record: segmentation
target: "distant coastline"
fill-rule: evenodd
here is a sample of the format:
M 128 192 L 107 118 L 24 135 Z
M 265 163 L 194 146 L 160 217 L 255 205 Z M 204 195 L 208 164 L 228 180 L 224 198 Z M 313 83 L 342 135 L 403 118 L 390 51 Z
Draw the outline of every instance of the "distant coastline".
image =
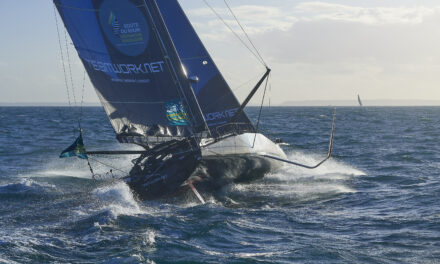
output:
M 364 107 L 373 106 L 440 106 L 440 100 L 363 100 Z M 300 100 L 296 101 L 287 101 L 279 106 L 359 106 L 358 101 L 356 100 L 319 100 L 321 101 L 315 100 Z

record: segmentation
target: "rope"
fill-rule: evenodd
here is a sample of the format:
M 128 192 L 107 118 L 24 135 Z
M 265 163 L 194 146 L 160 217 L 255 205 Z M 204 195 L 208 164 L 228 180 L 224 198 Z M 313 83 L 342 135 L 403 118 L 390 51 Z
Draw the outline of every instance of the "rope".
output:
M 92 178 L 94 181 L 96 185 L 96 180 L 97 182 L 95 175 L 95 174 L 91 165 L 88 156 L 87 158 L 87 163 L 90 171 L 92 175 Z
M 253 77 L 254 78 L 247 80 L 249 81 L 244 82 L 238 86 L 232 89 L 231 87 L 232 92 L 235 92 L 239 90 L 243 87 L 250 83 L 252 81 L 258 76 L 260 76 L 260 74 L 257 75 Z M 227 96 L 231 96 L 230 95 L 229 93 L 226 93 L 216 99 L 215 103 L 214 101 L 212 107 L 216 106 L 221 103 L 222 99 L 223 99 Z
M 259 114 L 256 126 L 256 130 L 258 133 L 260 121 L 265 97 L 268 84 L 270 76 L 270 74 L 266 79 L 265 87 L 261 103 L 260 107 Z M 257 133 L 255 133 L 254 137 L 253 144 L 252 148 L 254 148 Z
M 83 113 L 83 108 L 84 98 L 85 88 L 86 72 L 85 67 L 84 69 L 83 76 L 82 91 L 81 96 L 80 113 L 78 120 L 79 125 L 81 128 L 81 124 Z
M 67 30 L 64 26 L 64 36 L 67 62 L 69 71 L 67 73 L 65 58 L 61 41 L 61 37 L 55 3 L 54 6 L 54 11 L 55 19 L 57 30 L 58 40 L 60 51 L 66 89 L 68 99 L 69 107 L 72 108 L 72 96 L 74 105 L 76 108 L 78 105 L 77 99 L 76 97 L 75 88 L 72 71 L 72 66 L 70 58 L 69 43 L 67 35 Z M 91 173 L 96 186 L 97 186 L 97 177 L 99 177 L 102 181 L 103 177 L 101 174 L 96 174 L 91 164 L 90 160 L 111 168 L 109 172 L 106 173 L 106 175 L 110 174 L 114 180 L 113 170 L 118 171 L 126 175 L 130 174 L 129 173 L 113 166 L 100 161 L 91 157 L 87 157 L 87 164 L 89 169 Z M 82 133 L 81 123 L 83 114 L 84 100 L 86 77 L 86 71 L 84 68 L 82 82 L 81 99 L 79 111 L 78 122 L 80 133 Z M 71 90 L 69 87 L 68 77 L 68 73 L 70 74 L 70 80 Z
M 250 83 L 250 82 L 256 80 L 254 79 L 258 79 L 256 78 L 261 76 L 261 74 L 259 73 L 250 79 L 233 88 L 230 89 L 234 92 L 235 92 L 239 90 L 243 87 Z
M 65 85 L 69 104 L 69 108 L 72 108 L 72 105 L 68 80 L 68 76 L 65 64 L 65 59 L 63 49 L 61 42 L 61 37 L 55 3 L 54 4 L 54 13 L 57 31 L 58 40 L 63 70 L 64 76 Z M 74 100 L 74 105 L 76 108 L 77 103 L 75 91 L 71 64 L 70 61 L 69 42 L 68 44 L 67 31 L 64 26 L 64 36 L 67 61 L 69 68 L 70 77 L 70 81 L 72 89 L 72 96 Z M 81 123 L 83 111 L 83 107 L 85 86 L 85 78 L 86 72 L 84 68 L 81 101 L 80 110 L 80 114 L 78 118 L 78 125 L 81 134 L 82 132 Z M 99 174 L 95 174 L 90 162 L 89 157 L 87 157 L 87 163 L 93 179 L 96 185 L 96 176 L 99 176 Z M 96 162 L 103 163 L 98 161 Z M 109 165 L 103 164 L 107 166 Z
M 111 165 L 105 163 L 93 158 L 89 157 L 87 158 L 91 160 L 92 160 L 105 166 L 111 168 L 124 174 L 128 175 L 129 173 L 118 168 Z
M 92 178 L 96 186 L 97 187 L 98 187 L 97 182 L 97 178 L 101 179 L 99 180 L 108 179 L 108 177 L 103 177 L 106 176 L 111 175 L 111 177 L 112 181 L 116 180 L 114 173 L 113 175 L 113 170 L 115 170 L 121 172 L 126 175 L 128 175 L 130 174 L 120 169 L 110 165 L 102 162 L 96 159 L 87 156 L 87 163 L 90 171 L 92 175 Z M 91 166 L 90 160 L 92 160 L 94 161 L 110 168 L 111 168 L 108 173 L 107 171 L 104 175 L 102 174 L 96 174 L 93 169 L 92 164 Z
M 271 108 L 271 100 L 272 90 L 272 86 L 270 83 L 269 88 L 269 101 L 268 104 L 270 110 Z
M 67 31 L 64 27 L 64 34 L 66 50 L 67 58 L 67 62 L 69 67 L 69 71 L 71 84 L 72 93 L 74 101 L 74 105 L 75 107 L 77 106 L 77 102 L 76 97 L 74 84 L 72 72 L 72 69 L 70 61 L 70 54 L 68 45 L 67 32 Z
M 254 49 L 256 53 L 260 59 L 263 63 L 266 68 L 268 68 L 268 67 L 265 61 L 256 47 L 252 41 L 242 25 L 235 14 L 232 10 L 230 6 L 229 5 L 226 0 L 224 0 L 224 2 L 227 7 L 234 18 L 239 26 L 241 28 L 247 39 Z
M 61 38 L 59 28 L 58 21 L 55 4 L 54 5 L 54 13 L 57 31 L 59 46 L 60 50 L 60 54 L 62 62 L 62 64 L 64 75 L 65 84 L 68 98 L 69 107 L 72 107 L 68 83 L 67 79 L 67 75 L 64 62 L 64 56 L 61 42 Z
M 232 28 L 220 15 L 207 1 L 208 0 L 203 0 L 203 1 L 211 10 L 218 18 L 218 19 L 222 21 L 224 25 L 228 28 L 249 51 L 249 52 L 253 54 L 256 59 L 263 65 L 266 67 L 267 67 L 264 61 L 264 60 L 261 59 L 247 44 Z

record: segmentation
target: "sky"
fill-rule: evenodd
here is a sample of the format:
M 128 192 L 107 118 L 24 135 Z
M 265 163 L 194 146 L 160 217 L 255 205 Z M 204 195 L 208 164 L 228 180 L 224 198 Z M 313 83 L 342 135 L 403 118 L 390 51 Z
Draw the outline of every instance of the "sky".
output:
M 358 93 L 364 101 L 373 100 L 440 100 L 440 37 L 440 2 L 427 0 L 342 0 L 320 1 L 280 0 L 229 0 L 228 2 L 272 71 L 270 92 L 267 98 L 274 105 L 282 105 L 294 101 L 338 101 L 345 100 L 355 102 Z M 68 101 L 61 61 L 53 3 L 49 0 L 0 0 L 0 103 L 45 103 L 49 102 L 64 103 Z M 220 70 L 239 99 L 243 100 L 265 69 L 222 23 L 201 0 L 179 0 Z M 73 78 L 77 101 L 81 97 L 83 68 L 73 48 L 71 53 Z M 223 0 L 207 0 L 238 33 L 239 29 L 225 7 Z M 84 101 L 93 103 L 99 101 L 88 78 L 84 90 Z M 261 99 L 261 93 L 251 102 L 256 105 Z

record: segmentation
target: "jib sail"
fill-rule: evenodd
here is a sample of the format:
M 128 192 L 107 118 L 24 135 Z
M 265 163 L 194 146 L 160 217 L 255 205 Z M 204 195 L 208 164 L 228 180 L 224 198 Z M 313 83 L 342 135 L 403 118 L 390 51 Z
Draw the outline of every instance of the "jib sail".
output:
M 178 137 L 186 137 L 205 130 L 206 124 L 190 83 L 163 20 L 156 2 L 151 0 L 53 0 L 56 6 L 101 101 L 120 141 L 131 143 L 146 143 L 159 138 L 164 139 Z
M 196 95 L 207 123 L 214 135 L 217 132 L 226 133 L 237 129 L 242 130 L 252 130 L 253 126 L 244 112 L 237 117 L 236 121 L 236 125 L 225 125 L 234 115 L 239 108 L 240 104 L 221 74 L 182 9 L 177 0 L 164 0 L 157 3 L 181 60 L 189 76 L 198 77 L 198 83 L 192 86 Z

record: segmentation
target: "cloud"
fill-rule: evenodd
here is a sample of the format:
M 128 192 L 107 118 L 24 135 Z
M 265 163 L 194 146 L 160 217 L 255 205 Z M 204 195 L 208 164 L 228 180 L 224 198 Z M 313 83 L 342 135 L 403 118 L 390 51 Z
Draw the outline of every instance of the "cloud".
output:
M 232 7 L 234 13 L 239 18 L 240 22 L 245 28 L 248 34 L 252 35 L 259 34 L 274 30 L 288 30 L 298 19 L 278 7 L 251 5 L 243 5 L 241 6 Z M 199 8 L 197 9 L 188 10 L 188 15 L 192 18 L 192 22 L 199 32 L 206 37 L 212 39 L 223 39 L 227 38 L 227 34 L 219 34 L 218 30 L 222 30 L 222 33 L 230 32 L 224 25 L 213 13 L 211 9 L 207 8 Z M 237 32 L 241 32 L 241 30 L 227 8 L 215 8 L 216 12 L 218 12 L 227 24 L 233 28 Z M 213 27 L 217 30 L 215 34 L 211 34 Z
M 397 24 L 417 24 L 422 23 L 424 19 L 435 14 L 438 8 L 430 8 L 421 6 L 417 7 L 365 7 L 353 6 L 320 2 L 307 2 L 305 3 L 301 3 L 296 6 L 294 12 L 299 15 L 302 19 L 309 20 L 326 20 L 350 22 L 354 22 L 372 25 Z
M 438 72 L 440 68 L 440 32 L 438 28 L 440 21 L 440 7 L 416 6 L 375 7 L 353 6 L 362 1 L 354 1 L 348 5 L 319 2 L 301 2 L 294 6 L 278 1 L 280 6 L 270 7 L 253 5 L 252 8 L 234 5 L 233 9 L 250 34 L 252 39 L 273 70 L 273 88 L 284 91 L 272 96 L 273 102 L 283 102 L 287 96 L 298 99 L 345 99 L 355 98 L 355 94 L 359 93 L 371 98 L 438 98 L 440 93 L 436 87 L 439 81 Z M 240 84 L 235 79 L 246 80 L 258 72 L 257 63 L 250 54 L 246 52 L 209 9 L 198 9 L 191 12 L 191 19 L 206 45 L 211 49 L 218 66 L 231 84 Z M 218 9 L 231 25 L 235 23 L 226 10 Z M 239 98 L 244 98 L 247 94 L 241 90 L 236 93 Z
M 289 63 L 291 62 L 312 63 L 357 61 L 362 60 L 370 62 L 409 63 L 440 62 L 440 52 L 438 48 L 440 44 L 440 32 L 436 29 L 440 19 L 440 12 L 418 24 L 396 24 L 376 25 L 338 20 L 305 20 L 298 22 L 287 31 L 273 31 L 253 37 L 257 43 L 265 43 L 260 47 L 264 48 L 263 53 L 269 55 L 276 61 Z
M 369 63 L 376 61 L 394 63 L 408 63 L 416 61 L 422 63 L 426 61 L 440 61 L 440 54 L 436 51 L 440 45 L 440 33 L 437 29 L 440 19 L 440 7 L 428 7 L 424 6 L 408 7 L 403 6 L 395 7 L 366 7 L 320 2 L 303 2 L 291 7 L 285 6 L 272 6 L 252 5 L 234 6 L 233 10 L 264 55 L 271 57 L 272 61 L 286 63 L 321 63 L 362 61 Z M 215 16 L 209 8 L 201 8 L 188 11 L 199 33 L 206 43 L 213 42 L 230 42 L 234 37 L 222 23 Z M 224 8 L 215 8 L 230 25 L 234 25 L 234 30 L 243 36 L 228 10 Z
M 232 9 L 250 35 L 257 35 L 266 33 L 272 31 L 280 31 L 284 32 L 288 31 L 296 24 L 302 22 L 311 22 L 318 21 L 327 22 L 332 21 L 336 22 L 357 23 L 367 25 L 385 26 L 388 25 L 415 25 L 423 23 L 425 20 L 439 13 L 440 7 L 427 7 L 423 6 L 409 7 L 402 6 L 398 7 L 366 7 L 320 2 L 302 2 L 293 7 L 281 6 L 247 5 L 233 6 Z M 190 9 L 187 12 L 200 34 L 209 39 L 222 40 L 228 39 L 228 30 L 219 19 L 215 16 L 210 8 L 206 7 L 204 8 Z M 236 32 L 240 32 L 240 28 L 237 24 L 227 8 L 220 8 L 216 7 L 215 9 L 221 16 Z M 215 28 L 217 33 L 212 33 Z
M 8 67 L 8 63 L 1 61 L 0 62 L 0 67 Z

